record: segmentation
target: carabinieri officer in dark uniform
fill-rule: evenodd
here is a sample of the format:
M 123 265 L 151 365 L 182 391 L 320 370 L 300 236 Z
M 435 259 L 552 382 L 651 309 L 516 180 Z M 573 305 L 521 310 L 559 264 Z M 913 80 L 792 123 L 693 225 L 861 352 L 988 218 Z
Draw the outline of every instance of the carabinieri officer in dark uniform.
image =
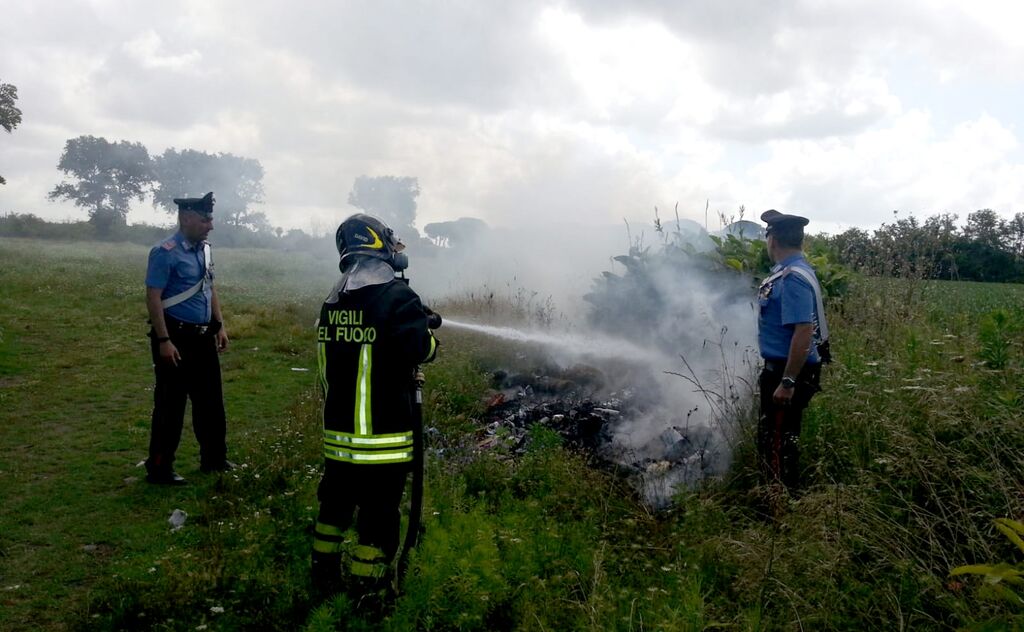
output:
M 226 424 L 218 353 L 228 349 L 228 340 L 215 287 L 212 259 L 206 237 L 212 229 L 214 198 L 212 192 L 201 198 L 173 199 L 178 206 L 179 232 L 151 248 L 146 278 L 146 302 L 151 324 L 151 349 L 156 378 L 149 456 L 146 462 L 147 481 L 158 484 L 182 485 L 187 481 L 173 470 L 173 465 L 182 430 L 186 399 L 192 399 L 193 429 L 199 444 L 202 472 L 227 471 L 235 466 L 226 459 Z
M 823 311 L 820 288 L 815 273 L 802 252 L 804 228 L 809 222 L 806 218 L 768 210 L 760 218 L 767 223 L 766 236 L 768 251 L 775 266 L 759 288 L 759 345 L 764 364 L 760 377 L 760 413 L 757 436 L 758 453 L 764 478 L 770 483 L 782 482 L 790 490 L 799 484 L 799 440 L 803 411 L 819 388 L 821 359 L 818 349 L 827 349 L 827 327 Z

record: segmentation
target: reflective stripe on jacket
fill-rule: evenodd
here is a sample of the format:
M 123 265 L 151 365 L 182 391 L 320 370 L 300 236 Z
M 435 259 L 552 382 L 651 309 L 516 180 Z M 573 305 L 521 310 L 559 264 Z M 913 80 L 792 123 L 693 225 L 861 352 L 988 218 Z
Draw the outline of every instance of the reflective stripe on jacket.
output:
M 319 373 L 325 397 L 323 417 L 324 439 L 324 455 L 326 459 L 358 464 L 408 463 L 413 459 L 413 373 L 417 365 L 433 360 L 436 353 L 436 341 L 427 327 L 428 319 L 418 296 L 406 283 L 397 280 L 384 284 L 364 287 L 347 293 L 340 293 L 336 303 L 324 303 L 317 327 Z

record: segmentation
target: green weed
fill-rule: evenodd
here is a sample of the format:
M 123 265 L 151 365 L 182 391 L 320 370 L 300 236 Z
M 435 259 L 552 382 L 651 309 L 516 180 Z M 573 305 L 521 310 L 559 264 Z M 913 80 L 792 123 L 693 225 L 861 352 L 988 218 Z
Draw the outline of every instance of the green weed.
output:
M 389 611 L 376 619 L 344 596 L 317 603 L 309 597 L 308 558 L 321 458 L 318 445 L 320 404 L 313 371 L 313 355 L 311 321 L 336 272 L 335 262 L 295 255 L 222 249 L 217 266 L 233 347 L 223 357 L 231 455 L 246 467 L 220 478 L 199 474 L 195 443 L 185 431 L 178 466 L 193 484 L 180 490 L 148 487 L 135 466 L 145 456 L 152 381 L 141 287 L 146 248 L 120 244 L 69 244 L 4 239 L 0 241 L 0 402 L 5 414 L 0 430 L 0 629 L 242 629 L 689 630 L 708 629 L 779 630 L 946 629 L 1014 621 L 1020 607 L 988 598 L 947 572 L 969 561 L 1009 559 L 1005 542 L 993 540 L 989 515 L 1024 516 L 1018 481 L 1024 480 L 1024 432 L 1019 423 L 1020 394 L 1024 390 L 1013 320 L 1024 302 L 1024 287 L 852 277 L 842 307 L 830 313 L 837 358 L 805 417 L 802 458 L 807 485 L 775 520 L 765 520 L 749 432 L 737 432 L 733 468 L 724 479 L 679 492 L 673 508 L 655 514 L 643 506 L 623 481 L 559 445 L 556 435 L 534 429 L 526 455 L 515 457 L 476 447 L 475 434 L 488 394 L 488 368 L 529 363 L 516 349 L 443 329 L 440 362 L 428 367 L 424 409 L 429 425 L 424 538 L 412 558 L 408 580 Z M 995 339 L 1006 344 L 1003 369 L 986 367 L 982 319 L 996 309 L 1012 315 Z M 189 512 L 185 527 L 172 533 L 165 520 L 175 507 Z M 477 305 L 479 296 L 461 305 L 468 310 L 504 309 Z

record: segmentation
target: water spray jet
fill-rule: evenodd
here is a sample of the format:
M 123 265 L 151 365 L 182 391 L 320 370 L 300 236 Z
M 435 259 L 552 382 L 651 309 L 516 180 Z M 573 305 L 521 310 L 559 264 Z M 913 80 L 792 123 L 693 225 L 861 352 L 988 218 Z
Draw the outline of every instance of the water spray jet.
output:
M 493 387 L 499 392 L 490 403 L 479 445 L 480 449 L 501 449 L 515 455 L 524 451 L 531 425 L 540 424 L 558 432 L 568 447 L 583 449 L 616 472 L 625 473 L 648 505 L 655 508 L 669 506 L 677 489 L 690 486 L 705 478 L 723 474 L 729 465 L 736 436 L 735 424 L 725 417 L 731 412 L 724 396 L 730 385 L 717 383 L 732 378 L 725 356 L 715 371 L 708 370 L 710 360 L 703 358 L 703 368 L 688 381 L 672 370 L 682 364 L 692 373 L 695 367 L 662 351 L 601 334 L 545 331 L 483 324 L 447 319 L 446 326 L 519 345 L 535 347 L 539 356 L 552 359 L 563 368 L 534 368 L 519 374 L 496 370 Z M 722 401 L 708 399 L 708 389 L 722 390 Z M 601 381 L 583 378 L 589 370 L 601 374 Z M 707 344 L 707 354 L 724 345 Z

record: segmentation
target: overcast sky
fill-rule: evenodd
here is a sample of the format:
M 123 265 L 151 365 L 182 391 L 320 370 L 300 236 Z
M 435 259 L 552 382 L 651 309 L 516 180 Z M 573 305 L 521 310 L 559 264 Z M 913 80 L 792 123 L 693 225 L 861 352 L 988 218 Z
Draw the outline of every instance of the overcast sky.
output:
M 473 215 L 492 224 L 649 221 L 654 205 L 704 223 L 704 208 L 734 214 L 741 203 L 753 214 L 769 207 L 806 214 L 819 230 L 877 226 L 897 209 L 922 215 L 993 208 L 1007 217 L 1024 209 L 1024 2 L 922 0 L 681 2 L 677 0 L 589 1 L 308 2 L 210 1 L 179 2 L 4 0 L 0 9 L 0 82 L 16 84 L 24 122 L 10 135 L 0 132 L 0 212 L 31 212 L 47 218 L 85 217 L 70 204 L 46 201 L 46 194 L 61 178 L 55 167 L 66 140 L 84 134 L 141 142 L 155 155 L 172 146 L 258 158 L 266 170 L 264 210 L 274 225 L 328 231 L 353 210 L 345 203 L 354 178 L 362 174 L 417 176 L 421 187 L 418 224 Z M 145 202 L 131 212 L 130 221 L 168 220 Z

